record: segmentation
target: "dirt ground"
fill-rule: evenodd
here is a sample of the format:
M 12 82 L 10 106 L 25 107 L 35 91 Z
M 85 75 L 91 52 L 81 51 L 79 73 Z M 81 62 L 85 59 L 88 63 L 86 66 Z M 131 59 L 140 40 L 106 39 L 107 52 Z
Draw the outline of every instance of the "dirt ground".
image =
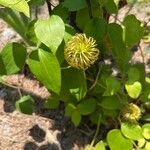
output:
M 94 134 L 93 129 L 89 128 L 86 124 L 81 124 L 78 128 L 74 127 L 69 118 L 64 117 L 64 107 L 62 103 L 58 109 L 54 110 L 49 110 L 43 107 L 43 102 L 50 94 L 36 79 L 25 76 L 21 74 L 7 76 L 7 82 L 13 85 L 18 86 L 21 90 L 22 95 L 26 95 L 29 94 L 33 96 L 36 101 L 36 108 L 32 116 L 20 113 L 15 110 L 15 102 L 19 97 L 18 90 L 1 85 L 0 86 L 0 150 L 82 150 L 85 144 L 86 144 L 90 141 L 93 134 Z M 0 19 L 0 48 L 4 47 L 7 42 L 18 41 L 21 39 L 20 36 L 15 33 L 10 27 L 6 25 L 7 24 Z M 140 20 L 148 23 L 150 18 L 150 3 L 146 3 L 148 4 L 141 5 L 134 8 L 131 12 L 137 15 Z M 136 62 L 138 61 L 141 62 L 143 61 L 139 50 L 134 53 L 133 57 L 133 61 Z M 145 62 L 147 66 L 147 72 L 150 72 L 150 64 L 149 66 L 150 59 L 149 54 L 145 54 Z M 146 47 L 150 46 L 150 43 L 142 41 L 140 44 L 143 52 Z M 117 17 L 121 20 L 122 16 L 128 11 L 128 7 L 121 9 L 120 16 Z

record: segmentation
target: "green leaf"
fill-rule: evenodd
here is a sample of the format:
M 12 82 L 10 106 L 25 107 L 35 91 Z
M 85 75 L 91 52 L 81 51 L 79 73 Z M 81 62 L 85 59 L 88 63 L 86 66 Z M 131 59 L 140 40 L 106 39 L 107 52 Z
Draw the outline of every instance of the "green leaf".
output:
M 64 67 L 63 63 L 64 64 L 65 64 L 64 61 L 65 61 L 64 57 L 64 53 L 65 43 L 67 43 L 73 35 L 77 34 L 76 33 L 75 29 L 71 26 L 67 24 L 65 26 L 65 30 L 64 39 L 60 45 L 59 46 L 57 50 L 56 55 L 60 64 L 60 65 Z
M 138 140 L 143 138 L 142 134 L 142 130 L 140 126 L 138 124 L 130 123 L 121 123 L 121 130 L 124 136 L 130 139 L 134 140 Z
M 81 117 L 80 113 L 76 110 L 71 114 L 71 119 L 75 126 L 78 126 L 79 125 L 81 121 Z
M 145 149 L 145 150 L 149 150 L 150 148 L 150 142 L 146 142 Z
M 78 11 L 77 10 L 76 17 L 76 23 L 79 28 L 83 30 L 84 30 L 85 27 L 90 20 L 89 11 L 90 10 L 86 7 L 87 8 L 82 9 Z M 97 18 L 101 17 L 103 12 L 102 7 L 99 7 L 99 4 L 96 2 L 98 1 L 92 0 L 92 11 L 91 9 L 93 17 L 97 17 Z
M 87 6 L 86 1 L 87 0 L 66 0 L 63 2 L 63 6 L 69 9 L 69 11 L 76 11 L 86 7 Z
M 55 7 L 54 8 L 52 12 L 52 15 L 56 15 L 60 17 L 64 22 L 67 22 L 68 16 L 69 18 L 69 13 L 68 9 L 63 6 L 61 2 L 60 4 Z M 62 14 L 62 12 L 63 12 L 63 13 Z
M 76 34 L 76 30 L 71 26 L 67 24 L 65 26 L 65 32 L 64 39 L 65 43 L 69 42 L 67 41 L 70 40 L 70 38 Z
M 94 18 L 90 20 L 87 24 L 84 29 L 84 33 L 88 36 L 93 37 L 96 41 L 96 42 L 98 45 L 100 49 L 102 46 L 103 41 L 104 37 L 106 34 L 107 28 L 107 24 L 105 20 L 104 19 Z
M 138 141 L 138 147 L 140 148 L 144 147 L 145 143 L 146 142 L 144 138 L 140 139 Z
M 121 87 L 121 83 L 116 79 L 112 77 L 110 77 L 106 79 L 106 90 L 103 95 L 104 96 L 112 96 L 118 92 L 120 91 Z
M 80 114 L 84 115 L 88 115 L 92 113 L 96 110 L 96 100 L 92 98 L 90 99 L 84 100 L 79 104 L 77 105 L 77 109 L 80 113 Z
M 56 109 L 59 105 L 59 101 L 60 103 L 58 96 L 53 96 L 53 95 L 49 97 L 45 102 L 45 107 L 49 109 Z
M 119 114 L 119 110 L 116 109 L 106 109 L 103 108 L 102 112 L 103 110 L 103 114 L 105 117 L 109 117 L 110 119 L 110 117 L 114 119 L 117 118 Z M 119 109 L 121 107 L 117 108 Z
M 38 6 L 44 5 L 44 4 L 46 0 L 27 0 L 29 1 L 29 5 Z
M 117 13 L 118 9 L 117 10 L 117 6 L 114 1 L 115 0 L 98 0 L 100 4 L 104 6 L 108 13 L 113 14 L 113 13 Z
M 149 77 L 145 77 L 145 82 L 143 84 L 143 89 L 142 92 L 143 90 L 141 97 L 142 102 L 150 102 L 150 78 Z
M 25 33 L 27 37 L 32 43 L 33 44 L 34 44 L 38 43 L 38 39 L 37 38 L 34 30 L 34 26 L 37 20 L 33 20 L 28 24 L 27 28 L 26 33 Z
M 100 119 L 101 119 L 100 122 L 102 119 L 102 113 L 100 111 L 96 111 L 91 114 L 90 115 L 90 120 L 92 123 L 97 125 L 97 124 L 99 120 Z
M 146 123 L 148 124 L 144 124 L 142 127 L 142 133 L 144 137 L 144 138 L 149 140 L 150 138 L 150 123 Z
M 69 97 L 70 100 L 70 95 L 74 96 L 78 101 L 82 99 L 86 95 L 87 89 L 87 85 L 84 71 L 73 68 L 69 68 L 69 69 L 62 70 L 62 85 L 61 92 L 60 96 L 67 98 Z
M 28 95 L 29 96 L 24 96 L 20 99 L 17 101 L 16 100 L 16 104 L 14 105 L 16 105 L 16 109 L 21 112 L 27 114 L 32 114 L 33 110 L 35 104 L 33 98 L 32 97 Z
M 123 22 L 124 28 L 125 26 L 124 31 L 124 39 L 127 45 L 130 47 L 134 46 L 136 43 L 140 41 L 143 35 L 144 31 L 144 27 L 141 27 L 141 22 L 133 15 L 130 15 L 126 16 Z
M 137 74 L 135 74 L 135 78 L 133 76 L 134 79 L 132 80 L 129 81 L 132 82 L 135 80 L 136 77 L 137 80 L 138 77 L 138 73 L 139 75 L 139 79 L 138 80 L 143 86 L 145 83 L 145 68 L 144 70 L 145 66 L 143 63 L 137 63 L 139 64 L 135 64 L 131 66 L 131 68 L 135 68 L 139 71 L 134 72 Z
M 115 23 L 112 23 L 108 25 L 108 33 L 110 40 L 112 44 L 112 50 L 114 57 L 115 58 L 117 63 L 119 67 L 123 73 L 126 73 L 127 69 L 128 69 L 129 63 L 128 63 L 131 57 L 131 53 L 126 47 L 125 43 L 123 41 L 122 34 L 123 36 L 123 31 L 120 25 L 119 25 Z
M 131 67 L 128 72 L 128 78 L 129 82 L 134 82 L 139 80 L 140 78 L 140 74 L 138 69 L 134 67 Z
M 16 73 L 22 69 L 25 64 L 26 56 L 27 55 L 25 47 L 24 48 L 21 44 L 17 43 L 9 43 L 11 44 L 7 44 L 3 49 L 0 54 L 0 75 L 5 75 L 12 74 Z
M 103 94 L 104 93 L 106 89 L 105 90 L 106 84 L 106 80 L 110 75 L 112 73 L 110 65 L 102 65 L 101 68 L 101 74 L 99 78 L 97 83 L 92 92 L 93 95 L 99 99 Z
M 63 39 L 65 31 L 65 26 L 63 21 L 59 16 L 53 15 L 48 19 L 46 20 L 39 19 L 35 24 L 35 32 L 38 39 L 47 46 L 49 47 L 54 54 L 56 53 L 57 49 L 61 43 Z
M 142 90 L 142 86 L 140 82 L 136 81 L 137 82 L 127 82 L 125 85 L 125 87 L 129 96 L 134 99 L 137 99 L 141 93 Z
M 68 103 L 66 107 L 65 108 L 65 116 L 71 116 L 76 109 L 76 105 L 75 107 L 72 103 Z
M 108 97 L 103 97 L 101 98 L 99 103 L 98 104 L 102 107 L 106 109 L 110 109 L 111 110 L 115 109 L 119 109 L 120 105 L 120 103 L 117 97 L 115 96 L 106 96 Z
M 128 139 L 127 139 L 122 135 L 120 130 L 118 129 L 114 129 L 108 132 L 110 133 L 107 134 L 107 138 L 108 144 L 111 150 L 132 150 L 132 141 Z
M 64 56 L 64 52 L 65 44 L 64 39 L 58 48 L 56 54 L 56 56 L 59 62 L 60 66 L 62 66 L 63 65 L 65 60 Z
M 28 4 L 26 0 L 0 0 L 0 5 L 4 5 L 3 6 L 11 8 L 23 13 L 28 17 L 30 17 L 29 8 Z
M 29 67 L 32 72 L 37 78 L 39 80 L 45 85 L 48 90 L 51 90 L 57 94 L 59 94 L 61 86 L 61 75 L 59 63 L 57 59 L 52 53 L 45 51 L 41 49 L 39 49 L 37 50 L 32 52 L 29 56 L 28 63 Z
M 95 147 L 95 150 L 105 150 L 105 145 L 103 141 L 101 141 L 97 143 Z
M 147 87 L 149 88 L 143 89 L 143 94 L 142 92 L 141 98 L 142 102 L 150 102 L 150 85 Z

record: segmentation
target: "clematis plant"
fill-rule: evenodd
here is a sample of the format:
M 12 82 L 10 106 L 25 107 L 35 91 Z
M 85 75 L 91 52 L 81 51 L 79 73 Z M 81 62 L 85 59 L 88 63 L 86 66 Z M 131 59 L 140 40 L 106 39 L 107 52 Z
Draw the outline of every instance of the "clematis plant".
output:
M 44 102 L 44 107 L 51 109 L 56 109 L 62 100 L 65 108 L 65 116 L 70 118 L 74 125 L 78 126 L 85 121 L 89 127 L 96 127 L 96 131 L 93 139 L 90 145 L 87 145 L 85 149 L 105 150 L 108 146 L 111 150 L 131 150 L 134 148 L 138 149 L 149 150 L 150 124 L 148 123 L 150 119 L 149 111 L 150 109 L 150 76 L 145 72 L 144 55 L 140 48 L 141 56 L 144 62 L 136 64 L 132 62 L 132 49 L 136 47 L 138 51 L 139 44 L 145 33 L 145 27 L 135 15 L 129 13 L 136 1 L 118 0 L 60 0 L 57 6 L 53 5 L 47 0 L 32 0 L 28 1 L 24 0 L 0 0 L 1 9 L 0 10 L 0 17 L 10 25 L 22 38 L 22 42 L 9 43 L 0 51 L 0 83 L 10 86 L 5 79 L 6 75 L 14 74 L 28 69 L 39 82 L 44 85 L 51 94 Z M 34 99 L 30 96 L 21 96 L 21 91 L 19 91 L 20 99 L 16 101 L 16 107 L 21 113 L 32 114 L 35 106 Z M 38 6 L 43 5 L 46 1 L 49 15 L 47 19 L 42 19 L 38 18 L 37 10 Z M 129 4 L 130 9 L 120 21 L 118 17 L 119 9 Z M 108 131 L 107 135 L 101 136 L 100 142 L 96 139 L 101 132 L 101 126 L 103 126 L 104 130 Z

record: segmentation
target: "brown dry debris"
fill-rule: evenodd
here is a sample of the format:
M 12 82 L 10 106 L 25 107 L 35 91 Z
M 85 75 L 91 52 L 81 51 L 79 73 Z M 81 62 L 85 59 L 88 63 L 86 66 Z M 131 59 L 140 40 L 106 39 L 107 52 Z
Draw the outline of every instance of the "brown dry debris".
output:
M 11 114 L 7 114 L 3 112 L 0 112 L 0 150 L 1 148 L 4 150 L 27 150 L 26 147 L 28 142 L 29 143 L 30 141 L 30 146 L 28 150 L 32 149 L 31 147 L 35 144 L 38 148 L 39 147 L 48 143 L 55 144 L 59 146 L 60 148 L 59 144 L 56 139 L 57 139 L 57 134 L 60 132 L 56 130 L 55 132 L 50 132 L 49 128 L 52 128 L 53 124 L 53 121 L 49 119 L 44 118 L 36 115 L 30 116 L 18 113 L 16 111 Z
M 14 85 L 18 87 L 25 92 L 29 94 L 36 95 L 36 96 L 42 98 L 40 99 L 45 99 L 50 96 L 50 94 L 47 89 L 43 86 L 40 86 L 39 82 L 38 81 L 34 79 L 30 79 L 26 77 L 23 75 L 16 74 L 18 75 L 10 75 L 5 77 L 6 82 L 10 84 L 10 85 Z
M 31 94 L 38 103 L 37 107 L 34 114 L 32 116 L 23 114 L 16 111 L 14 104 L 18 97 L 18 93 L 16 89 L 9 88 L 2 86 L 0 89 L 0 150 L 81 150 L 84 143 L 87 143 L 88 138 L 82 135 L 80 131 L 73 127 L 73 126 L 68 119 L 64 117 L 63 107 L 53 111 L 45 109 L 43 106 L 43 99 L 47 98 L 50 94 L 44 86 L 40 86 L 39 82 L 34 79 L 29 79 L 23 76 L 24 75 L 16 75 L 5 76 L 5 81 L 11 85 L 18 86 L 21 90 L 23 95 L 29 93 L 27 94 Z

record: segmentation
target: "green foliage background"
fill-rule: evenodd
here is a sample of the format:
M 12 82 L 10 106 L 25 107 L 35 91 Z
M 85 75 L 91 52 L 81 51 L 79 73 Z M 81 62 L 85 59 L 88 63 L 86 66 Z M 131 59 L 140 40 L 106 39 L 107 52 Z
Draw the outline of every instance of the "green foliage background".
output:
M 93 125 L 97 124 L 97 128 L 95 136 L 97 136 L 101 125 L 114 124 L 113 129 L 108 132 L 106 139 L 102 139 L 100 142 L 96 143 L 96 137 L 94 137 L 92 143 L 87 149 L 105 150 L 107 146 L 112 150 L 130 150 L 134 147 L 143 150 L 150 150 L 150 126 L 149 122 L 150 118 L 147 114 L 150 106 L 150 83 L 149 75 L 146 74 L 144 64 L 134 64 L 130 63 L 132 56 L 131 49 L 140 42 L 144 35 L 144 25 L 137 19 L 135 15 L 126 15 L 121 23 L 116 20 L 112 23 L 109 23 L 109 17 L 112 15 L 116 16 L 120 8 L 119 1 L 109 0 L 78 0 L 74 1 L 70 0 L 65 0 L 57 5 L 53 10 L 49 10 L 51 15 L 46 19 L 38 19 L 32 10 L 39 6 L 44 4 L 44 0 L 32 0 L 28 1 L 24 0 L 0 0 L 0 5 L 7 7 L 0 11 L 0 16 L 20 34 L 24 40 L 24 43 L 10 43 L 3 48 L 0 54 L 0 67 L 1 83 L 5 83 L 3 76 L 16 73 L 23 69 L 26 63 L 35 77 L 53 94 L 45 102 L 45 107 L 52 109 L 58 108 L 60 101 L 63 101 L 65 106 L 65 115 L 71 119 L 75 126 L 78 126 L 81 122 L 83 118 L 87 117 Z M 100 56 L 96 63 L 86 70 L 80 70 L 69 66 L 64 57 L 64 51 L 66 44 L 76 33 L 85 33 L 89 37 L 93 37 L 96 41 L 97 47 L 100 51 Z M 134 120 L 134 123 L 130 120 L 124 120 L 124 114 L 122 114 L 122 110 L 130 103 L 136 104 L 143 113 L 141 120 Z M 23 113 L 31 114 L 34 109 L 34 101 L 32 97 L 28 96 L 25 96 L 16 102 L 16 108 Z M 113 63 L 107 64 L 104 62 L 105 58 L 113 59 Z M 112 68 L 116 68 L 118 73 L 114 76 Z M 128 1 L 131 6 L 136 1 Z M 147 117 L 144 116 L 146 113 Z

